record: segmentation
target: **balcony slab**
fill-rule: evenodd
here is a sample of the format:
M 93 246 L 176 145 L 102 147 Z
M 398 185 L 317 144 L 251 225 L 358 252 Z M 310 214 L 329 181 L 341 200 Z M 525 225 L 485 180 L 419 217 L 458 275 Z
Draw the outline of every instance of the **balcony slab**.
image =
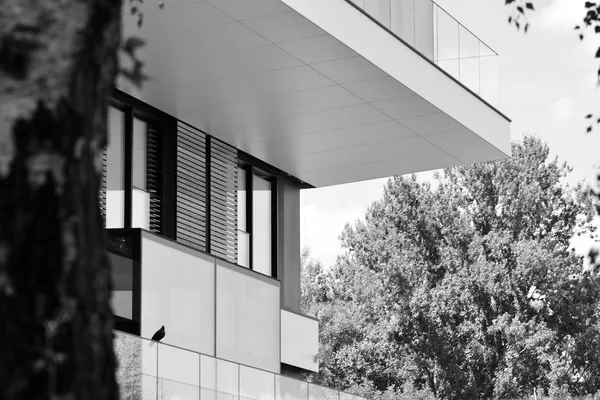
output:
M 174 0 L 168 2 L 164 10 L 149 5 L 144 7 L 145 21 L 139 30 L 134 20 L 125 9 L 125 34 L 145 37 L 147 44 L 138 55 L 146 62 L 146 73 L 152 77 L 140 91 L 121 79 L 118 88 L 314 186 L 326 186 L 503 158 L 510 153 L 510 121 L 428 60 L 344 0 L 216 0 L 202 1 Z

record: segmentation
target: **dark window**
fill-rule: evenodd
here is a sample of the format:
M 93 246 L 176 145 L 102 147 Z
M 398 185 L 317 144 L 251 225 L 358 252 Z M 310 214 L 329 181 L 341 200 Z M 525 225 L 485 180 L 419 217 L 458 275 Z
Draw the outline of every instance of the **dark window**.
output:
M 141 300 L 140 283 L 141 279 L 140 262 L 140 244 L 141 236 L 139 230 L 107 229 L 108 239 L 108 253 L 111 264 L 111 270 L 113 285 L 111 300 L 111 304 L 115 321 L 115 329 L 139 335 L 140 331 L 140 314 Z

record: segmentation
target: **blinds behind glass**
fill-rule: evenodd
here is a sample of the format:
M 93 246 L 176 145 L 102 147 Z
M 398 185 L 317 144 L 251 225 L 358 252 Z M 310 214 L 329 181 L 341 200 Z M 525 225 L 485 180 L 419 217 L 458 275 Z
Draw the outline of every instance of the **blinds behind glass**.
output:
M 181 242 L 202 250 L 206 249 L 207 214 L 206 203 L 206 135 L 202 132 L 178 121 L 177 148 L 177 218 L 176 231 L 177 241 Z

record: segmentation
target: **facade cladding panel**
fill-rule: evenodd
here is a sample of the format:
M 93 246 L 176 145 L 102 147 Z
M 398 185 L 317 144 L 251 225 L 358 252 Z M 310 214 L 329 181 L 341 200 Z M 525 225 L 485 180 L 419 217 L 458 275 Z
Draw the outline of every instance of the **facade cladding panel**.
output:
M 183 246 L 174 246 L 173 242 L 154 236 L 145 235 L 142 240 L 141 321 L 141 336 L 150 338 L 162 325 L 166 327 L 168 333 L 163 340 L 166 343 L 205 354 L 214 355 L 215 309 L 214 258 L 193 251 Z
M 281 309 L 281 362 L 290 365 L 296 366 L 310 371 L 319 372 L 319 364 L 317 356 L 319 351 L 318 341 L 319 329 L 317 320 Z
M 249 365 L 279 374 L 280 367 L 280 289 L 278 281 L 219 260 L 217 264 L 217 275 L 216 286 L 217 290 L 216 307 L 217 326 L 216 339 L 216 353 L 217 357 Z

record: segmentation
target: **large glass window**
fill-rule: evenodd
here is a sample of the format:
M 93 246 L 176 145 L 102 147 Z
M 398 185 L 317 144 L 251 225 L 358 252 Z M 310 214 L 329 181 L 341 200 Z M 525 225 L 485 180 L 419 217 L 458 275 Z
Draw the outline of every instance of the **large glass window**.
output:
M 238 168 L 238 188 L 237 192 L 238 216 L 237 220 L 238 228 L 238 264 L 247 268 L 250 266 L 250 233 L 248 232 L 247 209 L 247 171 L 242 168 Z
M 254 270 L 263 274 L 268 275 L 272 275 L 272 254 L 272 203 L 271 205 L 272 193 L 271 182 L 257 175 L 253 175 L 253 188 L 252 231 L 253 235 L 252 248 L 252 265 Z
M 238 169 L 238 188 L 237 192 L 238 210 L 238 264 L 269 276 L 275 276 L 273 257 L 274 222 L 275 223 L 273 202 L 274 196 L 274 183 L 273 179 L 250 166 L 245 166 Z
M 117 253 L 113 251 L 109 255 L 111 266 L 113 285 L 113 289 L 111 303 L 114 315 L 131 320 L 133 319 L 133 260 L 129 257 Z
M 140 266 L 139 259 L 136 259 L 139 249 L 139 237 L 129 232 L 119 230 L 119 231 L 110 231 L 107 245 L 108 255 L 110 260 L 112 280 L 113 284 L 111 302 L 113 313 L 115 317 L 115 327 L 120 330 L 135 334 L 139 334 L 139 292 L 135 289 L 138 284 L 139 270 Z
M 106 210 L 105 219 L 107 228 L 124 228 L 124 190 L 125 186 L 124 179 L 125 162 L 124 137 L 124 112 L 113 107 L 109 107 L 108 116 L 108 144 L 106 152 L 106 168 L 104 172 L 106 175 Z
M 147 134 L 148 124 L 144 121 L 134 116 L 132 134 L 133 138 L 132 155 L 132 227 L 136 227 L 149 229 L 150 199 L 150 195 L 147 189 Z
M 151 224 L 152 204 L 159 205 L 160 201 L 150 200 L 157 197 L 158 184 L 157 169 L 158 165 L 159 131 L 156 124 L 149 119 L 138 114 L 136 108 L 120 105 L 115 107 L 110 106 L 108 112 L 108 145 L 106 151 L 106 164 L 103 172 L 106 192 L 105 217 L 105 228 L 140 228 L 156 231 Z M 154 171 L 151 175 L 148 171 Z

